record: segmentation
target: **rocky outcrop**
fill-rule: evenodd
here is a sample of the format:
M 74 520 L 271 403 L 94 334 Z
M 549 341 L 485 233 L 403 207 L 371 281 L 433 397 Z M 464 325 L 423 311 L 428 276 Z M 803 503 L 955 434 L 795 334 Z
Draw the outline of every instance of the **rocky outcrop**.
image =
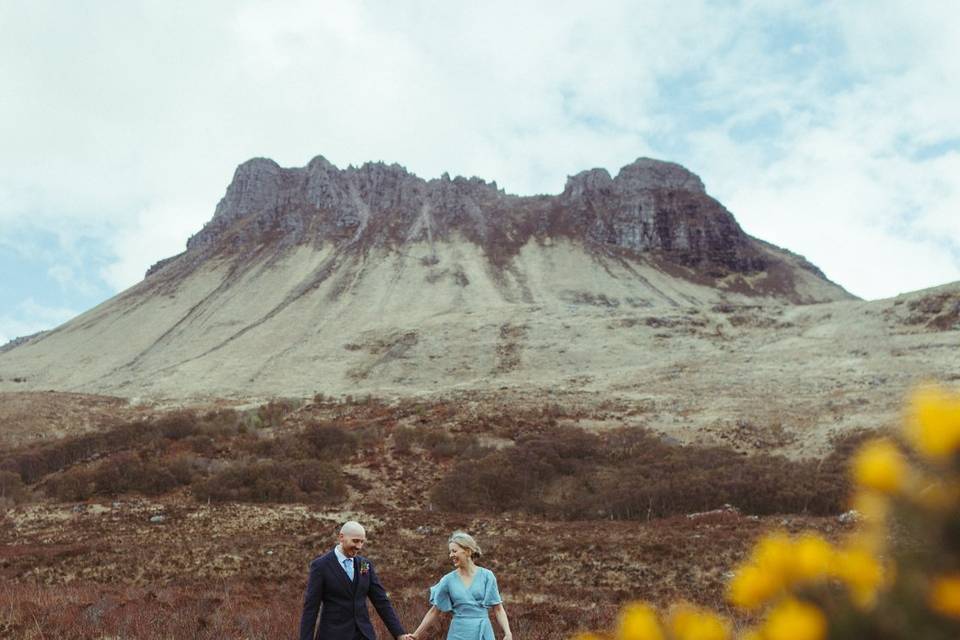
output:
M 396 246 L 411 241 L 444 239 L 456 234 L 483 247 L 490 260 L 503 263 L 530 240 L 565 236 L 598 251 L 622 250 L 641 254 L 651 252 L 670 261 L 719 275 L 762 271 L 769 257 L 758 251 L 727 210 L 706 194 L 702 180 L 678 164 L 642 158 L 622 168 L 614 179 L 603 169 L 592 169 L 570 177 L 563 192 L 555 196 L 520 197 L 504 193 L 496 184 L 473 178 L 443 176 L 427 182 L 397 164 L 371 163 L 340 170 L 320 155 L 302 168 L 283 168 L 270 159 L 258 158 L 240 164 L 211 221 L 187 243 L 188 252 L 235 251 L 241 247 L 277 243 L 282 245 L 331 242 L 339 246 Z

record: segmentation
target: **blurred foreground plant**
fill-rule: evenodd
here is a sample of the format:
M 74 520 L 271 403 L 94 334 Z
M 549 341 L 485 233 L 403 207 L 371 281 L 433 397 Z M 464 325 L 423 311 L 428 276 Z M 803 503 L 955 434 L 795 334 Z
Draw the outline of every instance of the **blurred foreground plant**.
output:
M 746 562 L 737 568 L 728 586 L 728 600 L 739 610 L 760 620 L 756 626 L 734 633 L 732 622 L 717 614 L 685 604 L 676 605 L 663 615 L 644 603 L 634 602 L 623 607 L 616 630 L 610 635 L 581 633 L 573 640 L 728 640 L 805 640 L 850 639 L 957 640 L 960 636 L 960 395 L 932 385 L 916 392 L 911 402 L 900 442 L 882 438 L 864 444 L 852 461 L 851 471 L 856 487 L 851 504 L 861 517 L 856 531 L 837 546 L 810 532 L 793 537 L 775 531 L 757 542 Z

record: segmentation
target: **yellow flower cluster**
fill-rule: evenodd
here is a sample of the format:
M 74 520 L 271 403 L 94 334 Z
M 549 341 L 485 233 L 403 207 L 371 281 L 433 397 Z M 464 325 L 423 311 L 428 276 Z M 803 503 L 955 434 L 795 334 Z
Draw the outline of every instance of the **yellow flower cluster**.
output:
M 953 618 L 960 619 L 960 574 L 955 574 L 951 575 L 939 577 L 933 581 L 930 591 L 929 600 L 931 608 L 939 614 Z
M 900 493 L 906 484 L 908 473 L 908 465 L 903 455 L 894 443 L 887 439 L 880 439 L 866 443 L 853 460 L 853 473 L 855 481 L 862 488 L 890 495 Z
M 766 613 L 757 627 L 738 633 L 739 640 L 816 640 L 873 637 L 873 630 L 884 628 L 883 637 L 913 639 L 919 626 L 937 638 L 960 638 L 960 545 L 955 538 L 960 522 L 960 396 L 936 387 L 927 387 L 915 393 L 902 438 L 915 452 L 909 457 L 892 438 L 868 441 L 853 458 L 850 471 L 857 488 L 852 504 L 866 522 L 847 540 L 838 546 L 811 532 L 794 537 L 777 531 L 762 538 L 728 584 L 727 600 L 747 614 Z M 729 640 L 732 636 L 731 622 L 709 611 L 686 604 L 676 605 L 664 620 L 646 603 L 633 603 L 623 608 L 613 640 Z M 914 537 L 906 554 L 888 534 L 893 522 L 908 522 Z M 587 633 L 576 636 L 575 640 L 603 640 L 604 636 Z M 917 540 L 926 545 L 918 551 Z
M 786 595 L 793 590 L 814 583 L 829 581 L 838 581 L 846 586 L 856 601 L 866 606 L 872 601 L 883 581 L 884 572 L 880 561 L 864 548 L 854 544 L 837 548 L 816 534 L 806 533 L 793 540 L 784 533 L 774 533 L 763 538 L 757 543 L 749 560 L 736 571 L 728 586 L 728 598 L 731 603 L 745 611 L 755 611 Z
M 679 604 L 671 613 L 668 623 L 671 633 L 671 637 L 677 640 L 727 640 L 731 634 L 731 624 L 726 620 L 707 610 L 687 604 Z
M 727 640 L 731 639 L 732 629 L 729 621 L 708 610 L 685 603 L 676 605 L 663 624 L 651 605 L 641 602 L 627 604 L 621 611 L 615 635 L 616 640 L 695 640 Z M 573 640 L 601 640 L 600 636 L 590 633 L 580 633 Z
M 820 640 L 825 637 L 827 626 L 827 621 L 824 615 L 817 607 L 789 597 L 770 612 L 766 620 L 760 630 L 754 632 L 756 638 L 761 638 L 765 640 Z
M 960 451 L 960 395 L 952 394 L 942 388 L 935 386 L 928 386 L 915 393 L 911 406 L 911 412 L 906 424 L 905 435 L 917 452 L 932 460 L 943 462 L 948 461 Z

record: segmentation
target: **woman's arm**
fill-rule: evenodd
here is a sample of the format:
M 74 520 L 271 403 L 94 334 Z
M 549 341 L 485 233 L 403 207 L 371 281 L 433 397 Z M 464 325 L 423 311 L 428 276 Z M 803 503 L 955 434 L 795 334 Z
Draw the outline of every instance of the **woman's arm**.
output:
M 418 627 L 411 634 L 417 638 L 421 638 L 421 634 L 435 623 L 438 619 L 440 615 L 440 612 L 436 606 L 431 606 L 431 608 L 427 611 Z
M 508 617 L 502 603 L 494 606 L 493 608 L 496 620 L 504 633 L 504 640 L 512 640 L 512 633 L 510 627 Z

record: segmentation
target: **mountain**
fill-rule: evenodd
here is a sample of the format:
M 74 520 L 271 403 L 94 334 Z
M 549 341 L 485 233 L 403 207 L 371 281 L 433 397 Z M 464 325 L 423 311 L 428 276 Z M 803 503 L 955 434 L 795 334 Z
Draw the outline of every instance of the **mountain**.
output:
M 571 393 L 627 398 L 705 428 L 743 413 L 823 416 L 823 393 L 871 391 L 881 384 L 900 392 L 916 379 L 960 374 L 945 345 L 956 338 L 956 285 L 877 303 L 856 300 L 803 258 L 745 234 L 729 211 L 707 194 L 700 178 L 677 164 L 642 158 L 622 168 L 615 177 L 599 168 L 572 175 L 559 195 L 515 196 L 477 178 L 420 179 L 400 166 L 372 163 L 340 170 L 319 156 L 303 168 L 283 168 L 264 158 L 240 164 L 211 220 L 187 242 L 186 251 L 153 266 L 142 282 L 65 324 L 0 353 L 0 391 L 51 389 L 150 398 L 309 396 L 315 393 L 396 395 L 507 392 L 542 398 Z

